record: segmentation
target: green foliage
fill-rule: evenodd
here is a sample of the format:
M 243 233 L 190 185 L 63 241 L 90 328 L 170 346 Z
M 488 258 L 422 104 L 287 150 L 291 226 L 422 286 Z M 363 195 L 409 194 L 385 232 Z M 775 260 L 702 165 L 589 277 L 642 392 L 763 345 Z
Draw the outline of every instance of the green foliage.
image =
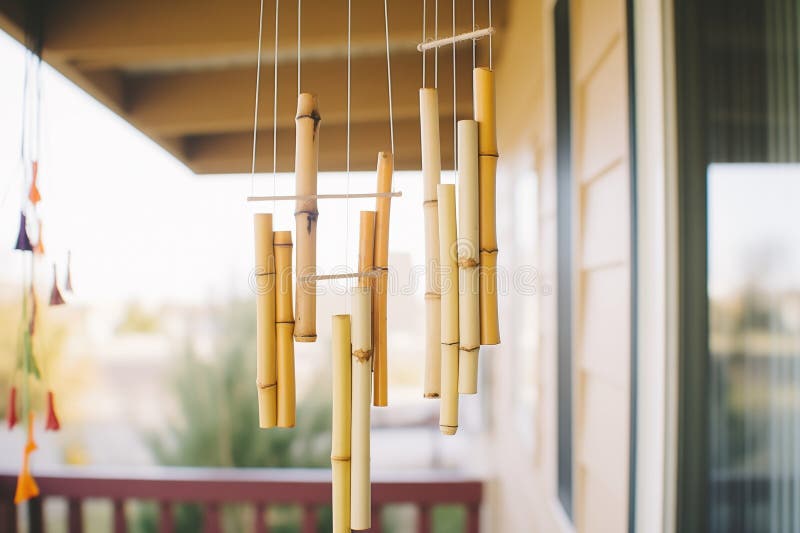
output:
M 329 467 L 330 417 L 329 386 L 323 376 L 311 389 L 315 392 L 298 402 L 297 426 L 292 429 L 259 430 L 255 380 L 255 315 L 252 302 L 232 304 L 221 312 L 215 322 L 220 328 L 211 360 L 201 360 L 188 344 L 185 348 L 170 384 L 176 395 L 179 417 L 170 424 L 167 433 L 150 435 L 148 441 L 157 461 L 163 465 L 205 467 Z M 245 506 L 226 506 L 223 510 L 223 520 L 228 531 L 248 531 L 253 522 L 252 509 Z M 194 505 L 182 505 L 177 507 L 175 516 L 177 531 L 186 533 L 202 530 L 202 512 Z M 277 508 L 269 512 L 270 531 L 296 531 L 296 510 Z M 137 531 L 156 531 L 157 520 L 154 508 L 142 508 L 137 521 Z M 323 511 L 320 515 L 320 522 L 330 524 L 330 514 Z

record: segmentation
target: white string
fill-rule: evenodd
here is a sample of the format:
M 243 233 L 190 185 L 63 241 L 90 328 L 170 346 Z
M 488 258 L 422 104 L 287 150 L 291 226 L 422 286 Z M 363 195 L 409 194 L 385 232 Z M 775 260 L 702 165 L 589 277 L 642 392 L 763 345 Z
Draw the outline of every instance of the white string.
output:
M 457 105 L 456 97 L 457 93 L 456 88 L 456 43 L 454 38 L 452 46 L 452 59 L 453 81 L 453 158 L 455 183 L 457 183 L 457 172 L 458 168 L 457 157 Z M 452 34 L 455 39 L 456 33 L 456 4 L 454 0 L 452 2 Z
M 390 134 L 391 150 L 393 158 L 396 158 L 395 149 L 393 116 L 392 93 L 391 63 L 390 60 L 389 34 L 388 15 L 388 0 L 384 0 L 385 37 L 386 43 L 387 72 L 388 88 L 389 110 Z
M 427 4 L 427 0 L 423 0 L 423 5 L 422 28 L 422 42 L 425 42 L 427 34 L 426 33 L 426 20 Z M 422 52 L 422 87 L 425 88 L 426 84 L 426 52 L 424 49 Z
M 297 92 L 299 97 L 301 91 L 301 20 L 302 0 L 298 0 L 297 19 Z
M 262 44 L 263 16 L 263 0 L 260 0 L 260 7 L 258 41 L 257 64 L 256 81 L 254 115 L 253 137 L 252 148 L 251 173 L 251 196 L 254 192 L 255 172 L 258 119 L 260 79 Z
M 492 0 L 488 0 L 488 19 L 489 27 L 492 27 Z M 492 71 L 492 37 L 490 34 L 489 39 L 489 67 Z
M 277 168 L 277 120 L 278 98 L 278 61 L 279 27 L 279 0 L 276 0 L 275 9 L 274 56 L 273 58 L 274 64 L 273 110 L 273 196 L 276 196 Z M 276 204 L 273 200 L 273 213 L 276 213 Z
M 350 192 L 350 164 L 351 152 L 350 139 L 351 117 L 351 0 L 348 0 L 347 9 L 348 9 L 347 18 L 347 96 L 346 139 L 346 190 L 348 197 L 346 200 L 346 221 L 345 244 L 345 267 L 349 272 L 349 258 L 350 208 L 349 194 Z M 345 314 L 349 314 L 349 306 L 350 298 L 345 297 Z M 349 289 L 349 282 L 345 282 L 348 289 Z
M 439 4 L 438 0 L 435 0 L 435 3 L 434 40 L 438 40 L 438 22 Z M 434 87 L 438 89 L 438 46 L 435 50 L 435 80 Z
M 472 41 L 472 67 L 474 71 L 476 64 L 476 41 L 474 38 Z M 475 22 L 475 0 L 472 0 L 472 29 L 474 32 L 477 28 Z

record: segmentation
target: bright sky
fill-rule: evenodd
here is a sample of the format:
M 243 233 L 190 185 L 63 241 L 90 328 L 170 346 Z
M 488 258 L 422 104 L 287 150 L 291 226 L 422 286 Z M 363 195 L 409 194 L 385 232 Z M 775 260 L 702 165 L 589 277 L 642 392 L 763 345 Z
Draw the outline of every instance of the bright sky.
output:
M 251 189 L 250 176 L 196 176 L 150 140 L 46 65 L 43 74 L 43 148 L 39 171 L 47 262 L 38 269 L 49 272 L 54 261 L 63 269 L 68 249 L 72 251 L 73 281 L 79 299 L 89 303 L 121 302 L 136 299 L 153 304 L 165 301 L 202 302 L 245 294 L 252 261 L 252 208 L 244 202 Z M 0 65 L 4 65 L 0 86 L 0 244 L 0 283 L 18 283 L 21 275 L 20 253 L 11 251 L 17 235 L 22 176 L 19 152 L 24 66 L 23 47 L 0 31 Z M 318 256 L 321 272 L 344 263 L 347 251 L 351 268 L 356 265 L 358 210 L 374 208 L 374 200 L 355 200 L 348 202 L 320 201 Z M 413 263 L 423 262 L 421 191 L 418 173 L 398 173 L 395 178 L 395 189 L 404 191 L 404 198 L 393 202 L 391 244 L 392 253 L 410 253 Z M 344 192 L 349 185 L 341 173 L 320 176 L 319 192 Z M 293 229 L 293 202 L 278 205 L 275 229 Z M 350 191 L 374 191 L 374 173 L 353 174 L 350 179 Z M 272 174 L 256 177 L 256 194 L 272 194 Z M 276 186 L 278 194 L 293 194 L 293 176 L 279 175 Z M 271 211 L 271 203 L 262 208 Z

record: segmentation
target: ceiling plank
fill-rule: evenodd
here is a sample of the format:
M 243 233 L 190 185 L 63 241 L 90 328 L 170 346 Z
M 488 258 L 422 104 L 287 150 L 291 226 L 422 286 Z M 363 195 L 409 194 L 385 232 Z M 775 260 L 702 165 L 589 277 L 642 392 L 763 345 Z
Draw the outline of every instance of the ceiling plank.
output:
M 242 132 L 201 136 L 187 139 L 187 165 L 197 174 L 218 173 L 242 173 L 251 171 L 252 134 Z M 351 170 L 374 170 L 378 151 L 390 151 L 391 144 L 387 122 L 364 123 L 351 125 Z M 399 170 L 418 170 L 420 166 L 420 139 L 419 122 L 415 118 L 395 122 L 395 145 L 397 149 L 395 167 Z M 320 126 L 319 166 L 320 171 L 343 171 L 346 167 L 346 126 L 342 124 L 330 127 Z M 277 139 L 277 171 L 282 172 L 292 172 L 294 168 L 294 154 L 295 134 L 294 127 L 279 129 Z M 272 130 L 263 130 L 258 135 L 256 168 L 258 172 L 272 172 Z M 443 168 L 452 168 L 453 137 L 452 126 L 452 116 L 443 116 L 440 121 Z
M 246 131 L 253 128 L 255 73 L 252 68 L 141 76 L 125 81 L 126 108 L 129 119 L 150 134 L 157 136 L 173 136 L 220 132 Z M 351 121 L 358 122 L 385 120 L 388 116 L 388 92 L 384 57 L 371 57 L 352 61 Z M 320 94 L 320 110 L 325 124 L 344 123 L 347 117 L 347 60 L 310 63 L 304 72 L 303 88 Z M 418 91 L 421 84 L 421 61 L 417 53 L 397 54 L 392 60 L 393 80 L 393 111 L 396 119 L 418 118 Z M 278 127 L 294 126 L 296 104 L 296 67 L 292 65 L 279 67 Z M 460 113 L 468 113 L 471 107 L 471 57 L 463 52 L 459 57 L 457 94 Z M 264 128 L 273 124 L 273 69 L 262 69 L 259 121 Z M 441 109 L 452 109 L 451 57 L 445 57 L 440 63 L 440 70 L 449 74 L 440 76 Z
M 45 59 L 71 62 L 83 68 L 174 69 L 182 65 L 193 68 L 209 65 L 253 64 L 255 60 L 259 2 L 240 0 L 236 1 L 200 0 L 187 1 L 141 0 L 134 2 L 111 2 L 107 0 L 84 0 L 80 2 L 53 2 L 46 24 Z M 327 0 L 306 0 L 302 5 L 302 50 L 304 59 L 340 57 L 346 55 L 347 3 Z M 383 3 L 373 0 L 352 0 L 352 51 L 354 56 L 380 53 L 384 46 Z M 421 38 L 422 2 L 389 2 L 390 35 L 393 48 L 411 50 Z M 280 7 L 279 57 L 289 61 L 295 61 L 297 37 L 297 2 L 283 2 Z M 265 56 L 272 56 L 275 0 L 265 0 L 264 35 Z M 472 28 L 470 3 L 459 1 L 457 9 L 457 31 L 467 31 Z M 440 35 L 449 34 L 451 26 L 451 7 L 443 1 L 440 10 Z

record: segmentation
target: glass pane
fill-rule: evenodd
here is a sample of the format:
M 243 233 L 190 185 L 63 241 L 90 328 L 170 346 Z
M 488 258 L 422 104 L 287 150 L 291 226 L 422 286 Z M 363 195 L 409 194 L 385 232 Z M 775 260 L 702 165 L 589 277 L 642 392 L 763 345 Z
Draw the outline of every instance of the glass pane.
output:
M 800 531 L 800 227 L 798 213 L 800 194 L 800 165 L 778 164 L 714 164 L 708 170 L 708 207 L 709 383 L 709 532 L 787 533 Z

